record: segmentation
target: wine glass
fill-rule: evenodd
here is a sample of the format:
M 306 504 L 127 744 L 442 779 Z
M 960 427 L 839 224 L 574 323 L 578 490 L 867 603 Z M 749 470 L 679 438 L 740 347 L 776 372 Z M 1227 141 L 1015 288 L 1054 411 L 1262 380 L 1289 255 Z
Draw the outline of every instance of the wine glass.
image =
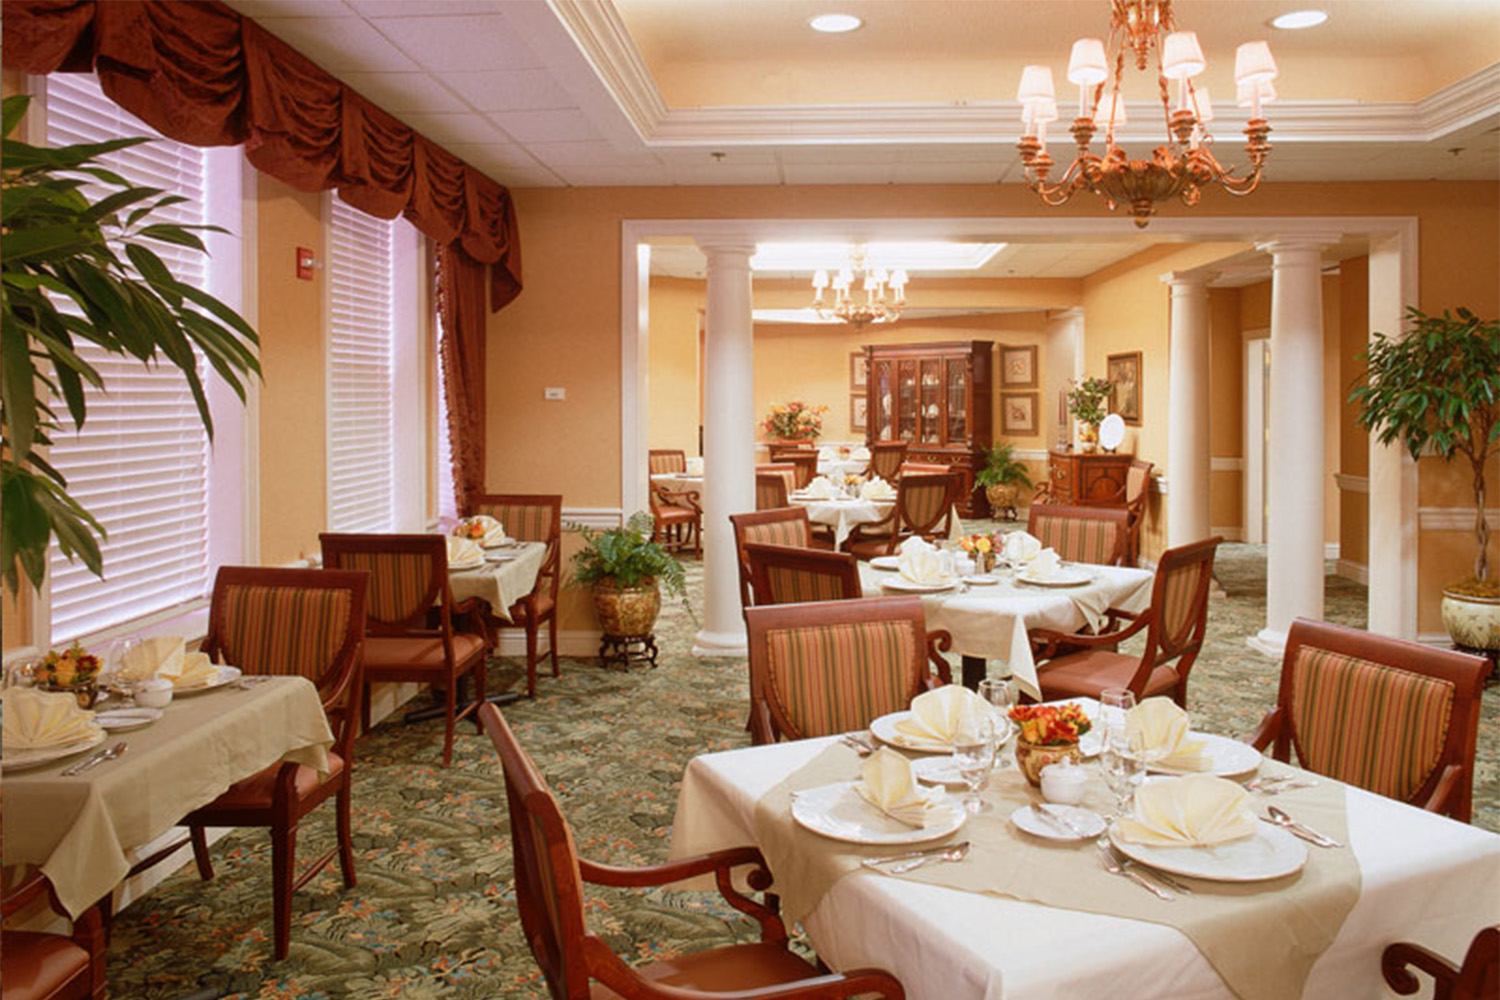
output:
M 42 660 L 37 658 L 26 658 L 13 663 L 5 669 L 4 678 L 4 686 L 8 688 L 13 687 L 34 687 L 41 672 Z
M 1123 732 L 1110 731 L 1106 736 L 1100 759 L 1102 774 L 1107 785 L 1116 798 L 1116 805 L 1109 819 L 1117 819 L 1127 814 L 1127 809 L 1136 789 L 1144 779 L 1145 763 L 1140 752 L 1139 738 L 1132 739 Z
M 136 650 L 140 648 L 140 640 L 135 637 L 126 637 L 115 641 L 110 648 L 108 656 L 109 672 L 109 686 L 121 699 L 122 707 L 129 708 L 135 707 L 134 694 L 136 679 L 131 673 Z
M 1126 718 L 1130 710 L 1136 706 L 1136 699 L 1133 692 L 1125 688 L 1106 688 L 1100 692 L 1098 700 L 1100 705 L 1099 719 L 1101 736 L 1105 737 L 1117 730 L 1124 733 L 1126 727 Z
M 1009 711 L 1017 704 L 1018 696 L 1016 686 L 1010 678 L 984 678 L 978 682 L 977 693 L 992 706 L 993 710 L 997 747 L 1008 737 L 1013 728 L 1013 724 L 1009 717 Z M 1001 767 L 1007 766 L 1007 762 L 1002 762 Z
M 994 764 L 996 747 L 994 723 L 987 713 L 982 717 L 976 717 L 966 721 L 954 740 L 954 761 L 959 774 L 966 784 L 968 792 L 963 803 L 965 809 L 973 816 L 993 808 L 978 796 L 980 786 Z

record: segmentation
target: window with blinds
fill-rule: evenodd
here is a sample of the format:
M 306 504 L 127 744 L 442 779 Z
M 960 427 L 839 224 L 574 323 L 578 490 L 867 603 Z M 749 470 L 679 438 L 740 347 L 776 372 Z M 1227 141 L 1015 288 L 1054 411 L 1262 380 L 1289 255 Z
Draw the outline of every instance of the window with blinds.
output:
M 348 532 L 388 532 L 396 529 L 396 510 L 393 353 L 394 349 L 393 296 L 394 260 L 393 222 L 373 218 L 331 197 L 329 240 L 330 321 L 328 427 L 328 522 L 330 530 Z
M 136 361 L 82 345 L 79 351 L 102 375 L 106 391 L 87 390 L 87 418 L 82 428 L 73 427 L 64 406 L 57 407 L 62 422 L 48 457 L 67 479 L 69 492 L 101 521 L 109 535 L 102 545 L 104 579 L 96 578 L 81 562 L 71 563 L 53 549 L 49 566 L 51 642 L 55 644 L 200 598 L 207 593 L 209 574 L 209 444 L 186 383 L 170 363 L 149 370 Z M 183 224 L 203 225 L 210 184 L 206 151 L 157 137 L 153 142 L 113 153 L 99 161 L 137 185 L 155 187 L 184 196 L 187 201 L 163 209 L 156 218 Z M 92 74 L 52 74 L 46 81 L 46 140 L 51 146 L 100 142 L 120 137 L 157 136 L 153 130 L 105 97 Z M 179 246 L 152 246 L 178 279 L 207 291 L 211 261 L 207 256 Z M 95 198 L 103 192 L 84 188 Z

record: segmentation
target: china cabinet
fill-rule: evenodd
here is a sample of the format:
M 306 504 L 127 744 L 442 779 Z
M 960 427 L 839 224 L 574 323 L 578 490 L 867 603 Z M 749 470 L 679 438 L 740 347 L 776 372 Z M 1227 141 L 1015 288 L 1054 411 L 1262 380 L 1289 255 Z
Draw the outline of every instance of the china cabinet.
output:
M 961 488 L 958 503 L 961 515 L 968 517 L 988 517 L 989 507 L 983 491 L 974 482 L 975 473 L 982 467 L 992 440 L 993 341 L 966 341 L 899 345 L 868 345 L 864 348 L 867 368 L 867 442 L 906 441 L 908 461 L 949 465 L 960 477 Z

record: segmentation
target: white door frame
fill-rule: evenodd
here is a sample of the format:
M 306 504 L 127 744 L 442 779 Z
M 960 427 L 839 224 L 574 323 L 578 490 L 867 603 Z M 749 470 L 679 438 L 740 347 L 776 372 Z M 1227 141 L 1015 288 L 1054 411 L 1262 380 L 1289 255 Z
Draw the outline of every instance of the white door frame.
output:
M 1267 363 L 1269 348 L 1269 330 L 1253 330 L 1244 341 L 1244 414 L 1243 536 L 1246 543 L 1261 544 L 1265 542 L 1266 503 L 1265 482 L 1268 424 L 1266 407 L 1267 397 Z

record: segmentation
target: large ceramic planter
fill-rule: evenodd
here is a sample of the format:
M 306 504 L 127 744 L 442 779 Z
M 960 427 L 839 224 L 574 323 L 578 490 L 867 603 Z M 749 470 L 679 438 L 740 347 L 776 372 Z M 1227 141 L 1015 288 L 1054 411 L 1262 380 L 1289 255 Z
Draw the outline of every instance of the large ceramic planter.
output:
M 614 638 L 643 636 L 651 634 L 661 606 L 660 590 L 654 578 L 643 581 L 635 587 L 618 588 L 613 577 L 606 577 L 593 583 L 592 593 L 595 609 L 605 635 Z
M 1500 650 L 1500 598 L 1479 597 L 1457 593 L 1451 590 L 1444 590 L 1441 605 L 1441 611 L 1444 625 L 1453 641 L 1460 646 L 1476 650 Z
M 1082 759 L 1078 743 L 1054 745 L 1044 745 L 1031 743 L 1017 737 L 1015 753 L 1018 766 L 1030 784 L 1035 787 L 1040 787 L 1042 770 L 1046 767 L 1064 760 L 1069 760 L 1075 764 L 1080 764 Z
M 1015 485 L 1005 484 L 996 484 L 985 488 L 986 497 L 992 509 L 1011 509 L 1015 507 L 1019 491 Z

